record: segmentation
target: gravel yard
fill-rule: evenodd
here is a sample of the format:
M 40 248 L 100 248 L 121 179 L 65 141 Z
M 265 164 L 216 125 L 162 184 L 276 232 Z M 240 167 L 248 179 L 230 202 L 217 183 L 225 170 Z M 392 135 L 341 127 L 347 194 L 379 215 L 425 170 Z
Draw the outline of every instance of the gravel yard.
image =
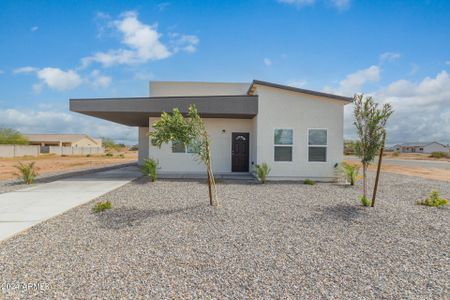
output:
M 140 179 L 102 196 L 101 200 L 112 200 L 113 209 L 97 214 L 91 213 L 93 201 L 34 227 L 27 232 L 0 243 L 0 272 L 4 297 L 37 296 L 44 298 L 108 298 L 203 299 L 232 298 L 289 298 L 293 299 L 322 298 L 381 298 L 438 299 L 448 297 L 450 284 L 450 208 L 437 209 L 414 205 L 416 200 L 425 197 L 433 189 L 438 189 L 445 198 L 450 196 L 449 183 L 391 174 L 383 174 L 376 208 L 361 207 L 358 199 L 361 189 L 326 183 L 310 186 L 296 183 L 246 184 L 235 182 L 223 182 L 217 185 L 222 206 L 217 209 L 208 206 L 207 185 L 194 181 L 161 181 L 150 183 Z M 41 290 L 31 289 L 18 288 L 17 284 L 40 284 Z

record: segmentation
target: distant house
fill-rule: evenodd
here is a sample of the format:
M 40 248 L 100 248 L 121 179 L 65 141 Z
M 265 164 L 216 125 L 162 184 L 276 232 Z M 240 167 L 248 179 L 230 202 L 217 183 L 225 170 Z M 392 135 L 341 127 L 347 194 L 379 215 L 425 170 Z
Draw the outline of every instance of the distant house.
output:
M 393 147 L 395 151 L 401 152 L 404 153 L 422 153 L 443 152 L 449 152 L 449 146 L 436 142 L 417 142 L 413 143 L 408 143 L 398 144 Z
M 67 147 L 90 147 L 94 148 L 98 147 L 102 147 L 102 139 L 95 139 L 85 134 L 25 134 L 31 145 L 38 145 L 44 147 L 52 146 Z

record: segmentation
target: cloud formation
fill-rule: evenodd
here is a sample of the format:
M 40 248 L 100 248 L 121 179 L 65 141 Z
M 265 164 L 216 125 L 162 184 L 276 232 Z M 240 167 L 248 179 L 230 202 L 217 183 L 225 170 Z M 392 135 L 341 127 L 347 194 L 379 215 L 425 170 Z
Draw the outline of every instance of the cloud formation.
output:
M 379 66 L 373 65 L 365 69 L 359 70 L 353 73 L 347 75 L 345 79 L 341 80 L 339 83 L 339 87 L 335 88 L 329 87 L 325 87 L 323 91 L 341 95 L 348 96 L 352 96 L 353 94 L 361 92 L 361 90 L 367 83 L 380 81 L 380 74 L 381 70 Z
M 306 6 L 311 6 L 313 5 L 318 1 L 314 0 L 277 0 L 277 2 L 285 4 L 294 6 L 298 8 L 300 8 Z M 330 5 L 338 10 L 343 10 L 348 9 L 351 3 L 351 0 L 328 0 L 324 2 Z
M 272 64 L 272 60 L 268 58 L 264 58 L 263 61 L 266 66 L 271 66 Z
M 381 63 L 388 62 L 392 62 L 399 59 L 402 56 L 398 53 L 392 52 L 385 52 L 379 56 L 379 59 Z
M 157 24 L 151 25 L 142 23 L 138 18 L 138 13 L 134 11 L 129 11 L 121 14 L 119 19 L 109 22 L 109 26 L 119 33 L 121 37 L 121 43 L 126 47 L 115 49 L 111 49 L 105 52 L 97 52 L 91 56 L 85 57 L 80 60 L 83 67 L 87 67 L 94 62 L 99 63 L 104 67 L 108 67 L 121 64 L 126 64 L 130 65 L 135 64 L 145 63 L 149 61 L 160 60 L 167 58 L 180 51 L 185 51 L 191 53 L 195 51 L 200 39 L 194 35 L 183 35 L 176 33 L 172 34 L 173 38 L 169 43 L 172 47 L 170 48 L 161 40 L 162 34 L 158 32 Z
M 41 81 L 42 84 L 44 84 L 50 88 L 60 91 L 70 90 L 75 88 L 81 84 L 82 80 L 80 76 L 73 70 L 64 71 L 58 68 L 47 67 L 37 71 L 37 76 Z

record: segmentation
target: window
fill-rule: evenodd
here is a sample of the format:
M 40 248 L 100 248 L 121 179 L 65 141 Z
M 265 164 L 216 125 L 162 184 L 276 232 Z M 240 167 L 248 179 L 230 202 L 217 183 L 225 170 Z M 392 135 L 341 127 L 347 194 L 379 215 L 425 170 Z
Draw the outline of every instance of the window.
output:
M 308 162 L 326 162 L 327 152 L 327 129 L 308 129 Z
M 293 129 L 274 129 L 274 161 L 292 161 Z
M 184 144 L 184 143 L 173 141 L 172 144 L 172 153 L 184 153 L 186 152 L 186 148 Z

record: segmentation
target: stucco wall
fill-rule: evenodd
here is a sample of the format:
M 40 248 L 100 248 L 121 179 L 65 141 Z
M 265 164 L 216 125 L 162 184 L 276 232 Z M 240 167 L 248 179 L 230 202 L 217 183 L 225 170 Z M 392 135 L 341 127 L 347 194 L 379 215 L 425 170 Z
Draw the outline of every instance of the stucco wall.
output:
M 154 81 L 150 81 L 150 96 L 191 96 L 214 95 L 246 95 L 248 89 L 250 85 L 249 83 L 227 83 L 191 82 L 174 82 Z
M 30 145 L 0 145 L 0 157 L 11 157 L 32 156 L 39 156 L 40 152 L 40 146 Z
M 250 133 L 250 155 L 249 162 L 251 170 L 252 155 L 254 154 L 252 139 L 255 139 L 253 128 L 254 121 L 250 119 L 218 119 L 206 118 L 204 121 L 209 135 L 211 139 L 211 145 L 213 172 L 231 172 L 231 136 L 232 132 L 246 132 Z M 167 172 L 174 173 L 194 173 L 205 172 L 204 164 L 195 160 L 196 155 L 189 153 L 172 153 L 171 144 L 165 144 L 159 149 L 150 145 L 148 156 L 159 160 L 161 173 Z M 150 124 L 152 124 L 159 118 L 150 118 Z M 140 139 L 139 147 L 142 144 Z
M 331 179 L 334 175 L 334 165 L 342 161 L 343 155 L 343 110 L 345 102 L 278 89 L 258 85 L 256 92 L 259 96 L 259 112 L 257 118 L 257 163 L 267 162 L 271 168 L 270 179 L 295 179 L 300 178 L 323 179 Z M 327 162 L 308 162 L 308 128 L 328 128 Z M 274 129 L 293 129 L 293 160 L 289 162 L 274 162 Z
M 72 147 L 101 147 L 101 144 L 99 145 L 95 142 L 94 141 L 87 138 L 84 138 L 74 143 L 72 143 Z
M 138 136 L 138 164 L 142 165 L 145 159 L 149 158 L 149 139 L 148 135 L 149 129 L 148 127 L 139 127 Z

